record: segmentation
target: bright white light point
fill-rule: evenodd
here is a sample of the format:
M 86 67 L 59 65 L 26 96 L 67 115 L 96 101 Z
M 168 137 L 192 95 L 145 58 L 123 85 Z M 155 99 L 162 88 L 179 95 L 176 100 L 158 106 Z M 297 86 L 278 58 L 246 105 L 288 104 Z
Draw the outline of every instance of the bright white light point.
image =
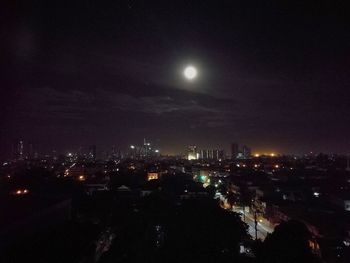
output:
M 197 70 L 196 68 L 192 66 L 189 66 L 185 68 L 184 73 L 185 77 L 190 80 L 194 79 L 197 75 Z

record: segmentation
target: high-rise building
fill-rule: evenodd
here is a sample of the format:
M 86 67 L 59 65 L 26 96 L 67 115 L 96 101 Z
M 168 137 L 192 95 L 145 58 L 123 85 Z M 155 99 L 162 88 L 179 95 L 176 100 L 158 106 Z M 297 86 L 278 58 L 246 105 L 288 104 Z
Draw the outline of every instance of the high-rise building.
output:
M 199 158 L 201 159 L 205 159 L 203 160 L 208 159 L 208 150 L 200 150 L 199 153 Z
M 28 143 L 27 141 L 21 140 L 16 140 L 11 143 L 11 150 L 12 158 L 19 160 L 29 159 L 38 158 L 38 153 L 36 149 L 35 148 L 33 143 Z
M 13 143 L 12 150 L 13 157 L 16 159 L 23 160 L 25 156 L 24 155 L 24 144 L 23 140 L 20 140 Z
M 242 148 L 242 154 L 243 158 L 244 158 L 246 159 L 251 157 L 251 148 L 247 147 L 249 146 L 244 145 Z
M 148 157 L 150 156 L 152 152 L 151 143 L 146 141 L 145 137 L 144 139 L 143 148 L 141 150 L 141 155 L 144 157 Z
M 216 149 L 212 150 L 212 159 L 217 160 L 223 160 L 224 158 L 224 151 L 220 149 Z
M 195 146 L 188 146 L 188 150 L 187 155 L 188 160 L 194 160 L 198 159 L 197 152 L 197 147 Z
M 208 159 L 214 159 L 214 150 L 213 149 L 209 149 L 207 150 L 208 154 Z
M 218 160 L 224 160 L 225 158 L 225 154 L 224 150 L 218 150 Z
M 231 159 L 236 159 L 239 153 L 239 151 L 238 144 L 236 143 L 232 143 L 231 146 Z
M 24 144 L 22 140 L 20 141 L 19 142 L 18 148 L 19 158 L 22 159 L 23 159 L 24 155 Z
M 224 152 L 223 150 L 215 149 L 203 149 L 199 151 L 198 159 L 207 160 L 220 160 L 224 159 Z

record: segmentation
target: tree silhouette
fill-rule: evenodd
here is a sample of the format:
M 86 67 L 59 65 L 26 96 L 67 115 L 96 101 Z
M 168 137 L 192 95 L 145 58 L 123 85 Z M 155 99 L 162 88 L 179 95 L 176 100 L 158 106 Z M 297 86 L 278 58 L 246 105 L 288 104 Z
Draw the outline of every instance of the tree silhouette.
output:
M 290 220 L 290 221 L 282 223 L 276 227 L 274 232 L 266 237 L 265 241 L 258 247 L 256 252 L 258 261 L 260 263 L 282 263 L 280 262 L 286 263 L 307 262 L 309 263 L 320 262 L 317 256 L 312 253 L 312 249 L 310 248 L 309 243 L 312 237 L 306 226 L 302 223 L 294 220 Z
M 174 216 L 169 221 L 167 225 L 167 238 L 164 249 L 164 255 L 163 259 L 168 259 L 172 262 L 219 262 L 223 262 L 227 260 L 236 258 L 239 251 L 239 245 L 247 236 L 247 227 L 239 218 L 237 214 L 220 209 L 216 203 L 208 200 L 204 202 L 191 200 L 183 204 Z

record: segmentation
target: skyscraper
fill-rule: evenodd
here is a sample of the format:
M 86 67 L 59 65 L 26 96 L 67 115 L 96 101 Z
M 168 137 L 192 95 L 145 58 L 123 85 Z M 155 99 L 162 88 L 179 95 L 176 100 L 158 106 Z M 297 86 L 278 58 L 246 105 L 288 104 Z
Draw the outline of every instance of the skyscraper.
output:
M 24 151 L 24 144 L 22 140 L 20 142 L 19 140 L 18 150 L 19 154 L 19 158 L 22 159 L 23 159 Z
M 239 151 L 238 144 L 236 143 L 232 143 L 231 146 L 231 159 L 236 159 L 239 153 Z
M 188 160 L 194 160 L 198 159 L 197 156 L 197 147 L 195 146 L 188 146 L 188 150 L 187 155 Z
M 219 149 L 203 149 L 201 150 L 200 150 L 198 155 L 198 159 L 207 160 L 220 160 L 224 159 L 224 151 Z
M 209 149 L 208 151 L 207 149 L 208 155 L 208 159 L 214 159 L 214 150 L 213 149 Z
M 220 160 L 224 160 L 225 158 L 225 154 L 224 150 L 218 150 L 218 159 Z
M 23 160 L 24 158 L 24 144 L 23 140 L 19 140 L 19 141 L 14 142 L 12 147 L 13 157 L 16 159 Z
M 208 150 L 200 150 L 200 156 L 199 154 L 200 159 L 206 160 L 207 158 L 208 160 Z
M 246 159 L 251 157 L 251 150 L 248 146 L 244 145 L 242 148 L 242 152 L 243 158 L 244 158 Z
M 151 143 L 146 141 L 145 137 L 144 139 L 143 148 L 141 150 L 141 155 L 144 157 L 150 157 L 152 148 L 151 147 Z

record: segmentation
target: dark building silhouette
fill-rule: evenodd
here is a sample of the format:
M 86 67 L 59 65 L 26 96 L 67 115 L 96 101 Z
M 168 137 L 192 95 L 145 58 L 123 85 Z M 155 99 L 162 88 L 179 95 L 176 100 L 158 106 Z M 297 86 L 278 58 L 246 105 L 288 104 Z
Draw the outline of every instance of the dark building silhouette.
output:
M 239 147 L 237 143 L 232 143 L 231 146 L 231 159 L 236 159 L 239 153 Z

